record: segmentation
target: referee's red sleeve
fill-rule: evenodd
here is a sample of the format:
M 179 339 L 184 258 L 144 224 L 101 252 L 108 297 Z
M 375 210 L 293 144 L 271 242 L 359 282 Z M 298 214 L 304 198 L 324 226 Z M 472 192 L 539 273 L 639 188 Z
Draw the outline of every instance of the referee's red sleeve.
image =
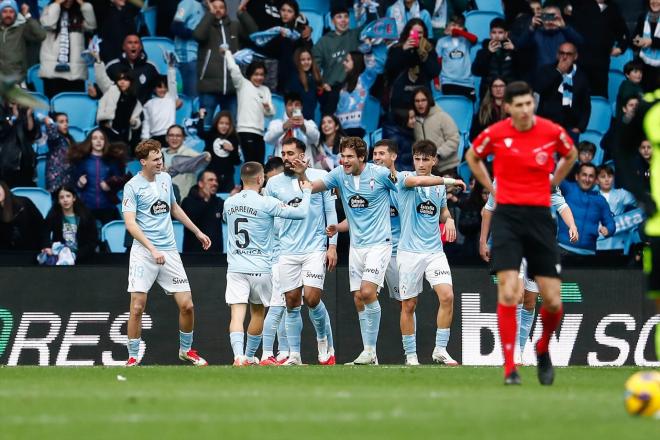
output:
M 492 146 L 490 129 L 488 128 L 480 133 L 474 141 L 473 140 L 472 148 L 475 154 L 480 158 L 484 159 L 492 153 Z
M 574 146 L 574 142 L 563 127 L 556 125 L 559 130 L 557 146 L 557 152 L 562 156 L 566 156 L 571 150 Z

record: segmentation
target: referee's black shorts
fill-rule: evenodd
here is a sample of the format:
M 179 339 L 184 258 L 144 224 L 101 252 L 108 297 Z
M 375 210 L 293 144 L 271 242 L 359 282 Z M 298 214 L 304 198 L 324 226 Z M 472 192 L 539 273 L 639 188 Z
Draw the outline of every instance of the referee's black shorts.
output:
M 495 272 L 506 270 L 519 270 L 523 256 L 527 259 L 528 267 L 527 272 L 529 277 L 541 276 L 558 278 L 561 268 L 556 236 L 557 226 L 552 218 L 549 207 L 510 205 L 498 204 L 493 215 L 492 224 L 492 246 L 491 250 L 493 261 L 492 267 Z

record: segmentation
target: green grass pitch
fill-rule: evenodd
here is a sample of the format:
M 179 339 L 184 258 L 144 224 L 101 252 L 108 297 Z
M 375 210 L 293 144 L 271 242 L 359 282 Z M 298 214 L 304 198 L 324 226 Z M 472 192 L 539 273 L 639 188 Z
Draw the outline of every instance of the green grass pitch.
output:
M 554 387 L 542 387 L 537 383 L 535 367 L 522 368 L 522 387 L 503 387 L 501 368 L 424 366 L 415 368 L 392 366 L 366 367 L 332 367 L 304 366 L 291 368 L 275 367 L 207 367 L 69 368 L 9 367 L 0 369 L 0 439 L 141 439 L 145 438 L 170 439 L 202 438 L 315 439 L 491 439 L 657 439 L 660 432 L 660 421 L 630 417 L 625 413 L 622 402 L 624 381 L 638 368 L 585 368 L 575 367 L 558 369 Z

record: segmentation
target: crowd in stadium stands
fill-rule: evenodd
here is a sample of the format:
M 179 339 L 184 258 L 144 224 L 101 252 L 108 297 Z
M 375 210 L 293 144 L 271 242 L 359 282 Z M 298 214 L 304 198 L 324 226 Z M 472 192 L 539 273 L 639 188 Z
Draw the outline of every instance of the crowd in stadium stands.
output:
M 165 0 L 148 2 L 141 8 L 129 0 L 0 0 L 0 71 L 3 81 L 15 80 L 51 109 L 27 108 L 7 100 L 0 104 L 0 250 L 34 251 L 43 265 L 88 261 L 108 247 L 101 232 L 106 224 L 121 219 L 119 199 L 124 183 L 140 169 L 131 153 L 140 139 L 155 138 L 163 145 L 165 169 L 171 174 L 184 210 L 212 238 L 214 253 L 223 251 L 222 200 L 241 189 L 236 170 L 245 160 L 266 163 L 267 171 L 280 167 L 281 139 L 293 136 L 306 143 L 309 166 L 330 171 L 340 164 L 339 140 L 346 135 L 363 137 L 370 146 L 383 137 L 397 141 L 399 152 L 395 165 L 401 170 L 412 170 L 412 143 L 423 138 L 436 144 L 439 175 L 464 178 L 470 190 L 447 194 L 452 215 L 457 221 L 459 241 L 447 245 L 447 253 L 452 257 L 478 258 L 481 211 L 489 194 L 471 178 L 463 156 L 471 141 L 486 127 L 505 118 L 503 98 L 507 82 L 526 79 L 537 93 L 538 113 L 562 125 L 580 148 L 579 162 L 561 189 L 576 219 L 581 240 L 571 244 L 566 225 L 559 219 L 558 240 L 568 259 L 588 259 L 606 253 L 633 255 L 640 238 L 636 228 L 613 236 L 616 219 L 637 207 L 635 199 L 615 182 L 616 121 L 632 117 L 644 93 L 660 88 L 660 0 L 507 0 L 501 1 L 449 0 Z M 650 143 L 641 143 L 635 171 L 649 184 Z M 181 249 L 186 252 L 202 252 L 198 241 L 186 232 Z M 637 23 L 625 23 L 623 5 L 640 11 Z

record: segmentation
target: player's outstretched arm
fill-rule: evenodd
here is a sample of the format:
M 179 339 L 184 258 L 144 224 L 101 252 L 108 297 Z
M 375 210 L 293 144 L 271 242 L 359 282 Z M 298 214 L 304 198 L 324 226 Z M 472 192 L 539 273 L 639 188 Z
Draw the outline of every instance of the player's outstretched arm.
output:
M 558 163 L 552 179 L 551 184 L 557 186 L 564 180 L 571 170 L 578 156 L 577 148 L 572 147 L 568 154 L 560 159 Z
M 492 216 L 492 211 L 483 207 L 482 212 L 482 218 L 480 235 L 479 246 L 479 253 L 481 257 L 484 261 L 489 262 L 490 260 L 490 248 L 488 244 L 488 240 L 490 231 L 490 227 Z
M 487 190 L 492 194 L 494 194 L 495 190 L 493 187 L 492 181 L 484 163 L 482 159 L 475 154 L 471 147 L 470 149 L 467 150 L 465 158 L 476 180 L 480 182 L 484 187 Z
M 270 212 L 274 217 L 278 217 L 299 220 L 303 219 L 308 215 L 311 195 L 311 183 L 308 181 L 301 181 L 300 185 L 303 192 L 303 198 L 300 204 L 294 207 L 283 203 L 278 199 L 271 196 L 265 196 L 271 201 Z
M 174 202 L 172 205 L 171 213 L 172 217 L 181 222 L 186 228 L 192 232 L 201 243 L 204 250 L 208 250 L 211 245 L 211 241 L 209 237 L 205 234 L 193 223 L 185 212 L 178 203 Z
M 294 159 L 292 163 L 295 172 L 300 182 L 311 182 L 311 187 L 312 193 L 316 193 L 326 191 L 327 189 L 323 180 L 319 179 L 312 182 L 306 177 L 305 171 L 308 167 L 307 161 L 303 159 Z
M 466 188 L 466 184 L 460 179 L 447 178 L 436 176 L 414 176 L 410 175 L 410 176 L 405 177 L 404 185 L 409 188 L 414 187 L 427 187 L 440 185 L 455 186 L 462 188 L 463 192 Z
M 136 212 L 124 211 L 124 220 L 126 228 L 133 238 L 135 239 L 151 253 L 157 264 L 162 265 L 165 263 L 165 255 L 156 249 L 137 224 L 136 219 Z

